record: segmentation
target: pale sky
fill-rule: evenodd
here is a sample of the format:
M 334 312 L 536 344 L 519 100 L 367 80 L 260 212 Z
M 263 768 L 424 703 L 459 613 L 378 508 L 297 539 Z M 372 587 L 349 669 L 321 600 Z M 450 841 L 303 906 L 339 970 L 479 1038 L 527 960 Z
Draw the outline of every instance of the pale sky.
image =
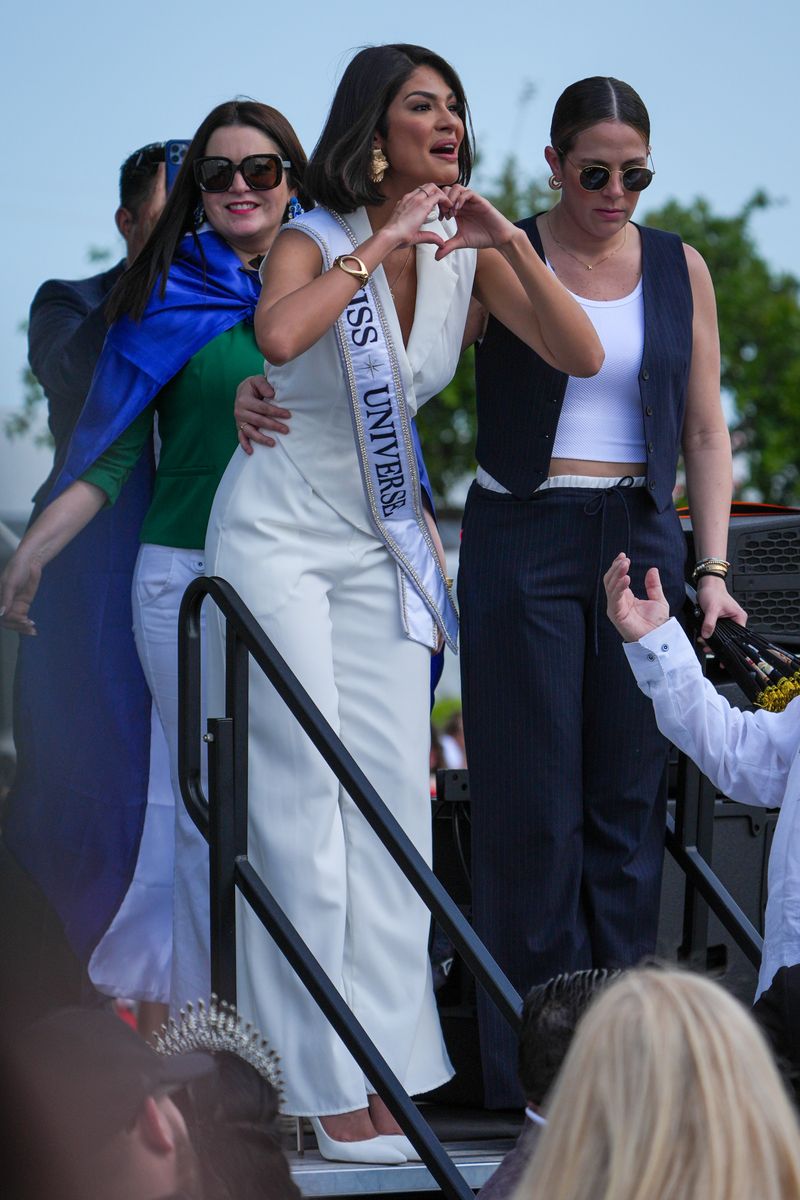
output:
M 242 0 L 231 6 L 204 0 L 144 0 L 125 6 L 94 0 L 69 6 L 47 0 L 6 9 L 0 55 L 7 183 L 0 195 L 4 286 L 0 319 L 0 419 L 20 402 L 25 343 L 17 328 L 38 285 L 48 277 L 79 278 L 96 272 L 86 254 L 91 245 L 123 250 L 113 226 L 119 165 L 131 150 L 149 141 L 190 136 L 212 106 L 235 95 L 248 95 L 281 108 L 311 150 L 342 68 L 354 47 L 375 42 L 408 41 L 428 45 L 453 63 L 465 83 L 484 166 L 477 187 L 512 151 L 531 173 L 546 173 L 542 156 L 554 102 L 566 85 L 587 75 L 610 74 L 633 84 L 650 109 L 656 177 L 638 211 L 704 195 L 721 215 L 734 214 L 757 188 L 765 188 L 781 204 L 753 218 L 759 247 L 773 266 L 800 275 L 800 165 L 796 129 L 800 5 L 794 0 L 649 3 L 621 0 L 612 5 L 580 0 L 540 7 L 527 0 L 463 1 L 452 6 L 407 0 L 392 6 L 338 3 L 265 4 Z M 0 437 L 0 516 L 25 513 L 31 493 L 47 473 L 48 455 Z M 533 99 L 521 109 L 519 100 L 529 82 L 536 86 Z

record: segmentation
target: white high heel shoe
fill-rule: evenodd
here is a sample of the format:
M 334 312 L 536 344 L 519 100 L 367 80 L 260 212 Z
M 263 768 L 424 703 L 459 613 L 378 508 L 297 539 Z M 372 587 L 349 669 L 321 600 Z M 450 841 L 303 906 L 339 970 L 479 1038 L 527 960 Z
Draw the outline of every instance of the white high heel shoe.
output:
M 385 1135 L 358 1141 L 346 1142 L 333 1140 L 325 1131 L 318 1117 L 309 1117 L 317 1142 L 319 1152 L 325 1159 L 333 1161 L 398 1165 L 407 1161 L 407 1155 L 394 1143 L 401 1139 L 397 1136 Z
M 381 1135 L 383 1139 L 389 1142 L 402 1152 L 408 1162 L 420 1162 L 422 1158 L 407 1136 L 401 1134 L 397 1135 Z

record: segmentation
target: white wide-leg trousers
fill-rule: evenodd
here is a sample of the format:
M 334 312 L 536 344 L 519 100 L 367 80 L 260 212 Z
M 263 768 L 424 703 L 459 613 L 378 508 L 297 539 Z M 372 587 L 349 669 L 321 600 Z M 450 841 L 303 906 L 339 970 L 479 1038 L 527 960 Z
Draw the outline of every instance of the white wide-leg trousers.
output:
M 230 580 L 421 853 L 431 861 L 431 822 L 428 777 L 429 713 L 429 653 L 402 634 L 396 568 L 380 540 L 345 521 L 309 487 L 284 451 L 257 449 L 251 459 L 238 450 L 224 477 L 212 511 L 207 544 L 207 571 Z M 410 1094 L 422 1093 L 439 1085 L 452 1075 L 435 1009 L 428 953 L 429 913 L 263 675 L 250 670 L 249 858 Z M 331 1114 L 365 1107 L 371 1086 L 256 919 L 241 902 L 238 914 L 238 999 L 240 1010 L 267 1035 L 281 1057 L 286 1081 L 286 1112 L 299 1115 Z M 208 653 L 211 696 L 220 694 L 223 658 L 221 622 L 209 616 Z M 360 481 L 342 480 L 342 487 L 360 486 Z
M 204 571 L 203 551 L 145 544 L 140 547 L 132 582 L 132 608 L 135 643 L 153 701 L 148 794 L 141 840 L 132 882 L 107 932 L 94 950 L 88 969 L 94 985 L 104 993 L 136 999 L 169 1002 L 172 994 L 176 1010 L 188 1001 L 207 997 L 210 989 L 208 958 L 208 856 L 206 843 L 193 824 L 180 799 L 177 777 L 177 620 L 181 599 L 188 584 Z M 173 960 L 174 921 L 177 925 L 178 953 Z M 176 840 L 179 858 L 176 876 L 174 869 Z
M 133 877 L 125 895 L 107 930 L 93 951 L 87 969 L 93 985 L 104 994 L 133 1000 L 165 1003 L 169 1001 L 171 975 L 174 836 L 174 805 L 167 744 L 157 708 L 153 703 L 150 724 L 150 756 L 148 789 L 144 821 Z
M 146 544 L 141 547 L 134 574 L 133 593 L 134 632 L 138 653 L 166 737 L 173 803 L 169 827 L 163 835 L 174 849 L 174 881 L 170 872 L 166 918 L 169 922 L 168 942 L 171 948 L 171 985 L 166 995 L 174 1014 L 190 1001 L 207 1000 L 210 992 L 208 847 L 181 800 L 177 774 L 178 702 L 177 631 L 180 602 L 189 583 L 205 573 L 204 551 Z M 205 726 L 205 710 L 203 705 L 202 730 Z

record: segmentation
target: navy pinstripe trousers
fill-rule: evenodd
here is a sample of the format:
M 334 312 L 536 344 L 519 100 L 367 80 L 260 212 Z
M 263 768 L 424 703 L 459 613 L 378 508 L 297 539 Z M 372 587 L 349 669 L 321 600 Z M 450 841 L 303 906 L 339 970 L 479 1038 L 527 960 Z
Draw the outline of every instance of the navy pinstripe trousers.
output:
M 659 515 L 644 488 L 603 491 L 577 488 L 547 489 L 524 501 L 473 485 L 467 500 L 458 581 L 461 616 L 461 658 L 465 733 L 472 799 L 473 922 L 476 930 L 520 992 L 562 971 L 633 964 L 655 947 L 664 841 L 667 744 L 656 728 L 651 706 L 635 684 L 617 634 L 605 615 L 605 595 L 600 578 L 620 549 L 631 553 L 633 589 L 642 595 L 645 569 L 657 564 L 673 614 L 683 602 L 684 536 L 673 508 Z M 482 1062 L 487 1107 L 508 1107 L 520 1104 L 514 1037 L 478 988 Z

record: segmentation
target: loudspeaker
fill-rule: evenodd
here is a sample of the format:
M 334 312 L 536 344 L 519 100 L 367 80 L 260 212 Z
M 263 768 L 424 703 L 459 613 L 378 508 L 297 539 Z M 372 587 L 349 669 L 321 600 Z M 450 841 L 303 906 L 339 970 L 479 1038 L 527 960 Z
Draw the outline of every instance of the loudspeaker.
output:
M 733 505 L 728 533 L 727 558 L 731 565 L 728 581 L 729 590 L 749 615 L 749 626 L 768 639 L 787 646 L 800 645 L 800 512 L 764 506 Z M 682 515 L 681 520 L 687 538 L 689 567 L 695 562 L 692 527 L 690 517 Z
M 434 921 L 431 938 L 431 953 L 436 999 L 446 1045 L 456 1073 L 451 1080 L 427 1097 L 442 1104 L 482 1108 L 485 1101 L 479 1046 L 475 982 L 447 937 Z M 437 773 L 437 795 L 433 803 L 433 871 L 467 919 L 471 921 L 471 811 L 468 770 L 440 769 Z

